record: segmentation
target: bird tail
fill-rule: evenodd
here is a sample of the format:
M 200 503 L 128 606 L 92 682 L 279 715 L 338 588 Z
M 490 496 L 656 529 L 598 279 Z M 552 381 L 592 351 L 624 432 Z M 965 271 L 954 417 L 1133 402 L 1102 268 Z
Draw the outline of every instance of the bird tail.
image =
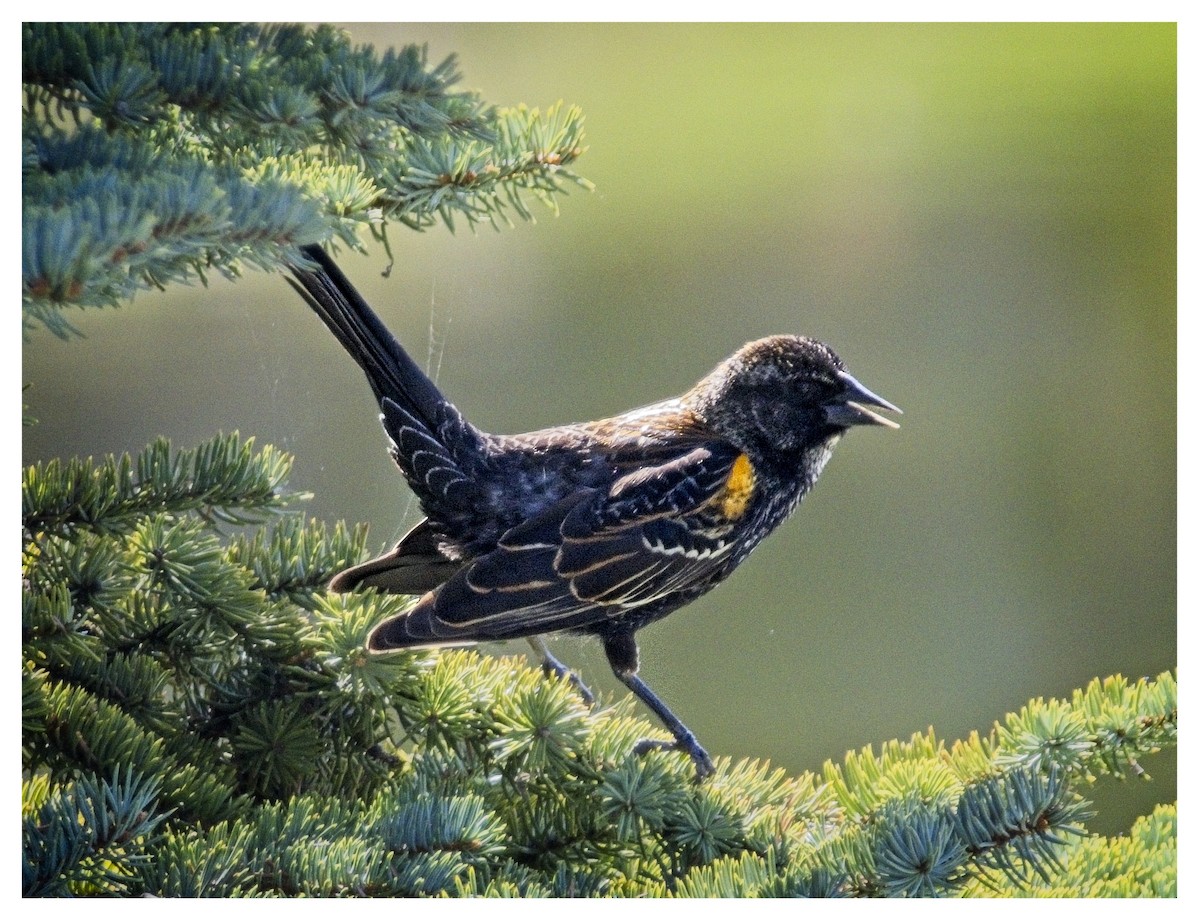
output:
M 295 265 L 291 266 L 297 282 L 291 282 L 365 373 L 378 401 L 390 399 L 430 426 L 434 425 L 446 400 L 433 382 L 411 358 L 321 246 L 311 245 L 300 248 L 304 256 L 318 266 L 317 272 Z
M 428 513 L 437 518 L 437 506 L 448 501 L 469 501 L 475 465 L 485 456 L 485 436 L 468 423 L 412 359 L 321 246 L 301 246 L 301 251 L 317 270 L 293 263 L 290 282 L 363 370 L 381 408 L 383 425 L 392 442 L 392 454 Z

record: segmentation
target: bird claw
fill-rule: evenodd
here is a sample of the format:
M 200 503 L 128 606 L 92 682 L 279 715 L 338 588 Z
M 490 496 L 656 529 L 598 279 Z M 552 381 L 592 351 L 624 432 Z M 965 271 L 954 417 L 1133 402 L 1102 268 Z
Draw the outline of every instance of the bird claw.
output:
M 671 741 L 652 739 L 643 739 L 633 747 L 633 753 L 638 756 L 644 755 L 651 751 L 681 751 L 687 753 L 691 758 L 695 767 L 697 782 L 702 781 L 715 773 L 715 767 L 710 757 L 704 748 L 699 745 L 694 736 Z

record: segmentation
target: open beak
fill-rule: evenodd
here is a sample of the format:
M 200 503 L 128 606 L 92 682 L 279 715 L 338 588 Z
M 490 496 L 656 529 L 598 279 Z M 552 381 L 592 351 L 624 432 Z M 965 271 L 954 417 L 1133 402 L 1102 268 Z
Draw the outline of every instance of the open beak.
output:
M 823 404 L 826 420 L 833 425 L 848 427 L 859 425 L 878 425 L 891 428 L 900 428 L 897 423 L 873 411 L 867 407 L 875 407 L 902 415 L 901 409 L 870 391 L 849 374 L 845 372 L 839 372 L 838 376 L 843 384 L 843 390 L 834 400 Z

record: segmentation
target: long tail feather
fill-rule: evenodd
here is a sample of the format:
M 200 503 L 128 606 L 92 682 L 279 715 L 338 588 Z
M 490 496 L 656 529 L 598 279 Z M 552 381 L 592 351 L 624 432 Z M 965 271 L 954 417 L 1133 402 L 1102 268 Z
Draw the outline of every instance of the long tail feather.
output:
M 316 245 L 302 247 L 303 254 L 320 268 L 315 271 L 296 265 L 291 267 L 296 280 L 290 282 L 364 371 L 378 402 L 388 398 L 434 433 L 444 414 L 445 399 L 433 382 L 411 358 L 324 250 Z

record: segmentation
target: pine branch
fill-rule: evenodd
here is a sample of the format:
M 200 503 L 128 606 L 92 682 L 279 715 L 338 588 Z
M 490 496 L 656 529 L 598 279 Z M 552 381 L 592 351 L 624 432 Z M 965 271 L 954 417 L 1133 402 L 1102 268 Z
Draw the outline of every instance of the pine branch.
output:
M 40 802 L 25 814 L 23 826 L 22 890 L 25 896 L 64 896 L 83 893 L 103 893 L 126 888 L 139 870 L 150 862 L 157 830 L 167 816 L 157 808 L 155 783 L 138 778 L 131 767 L 108 782 L 89 775 L 56 790 L 43 786 L 36 794 Z M 30 795 L 31 783 L 26 782 L 23 799 Z
M 1134 845 L 1088 839 L 1082 789 L 1102 770 L 1138 771 L 1130 756 L 1175 744 L 1177 716 L 1175 678 L 1096 681 L 1067 700 L 1035 700 L 992 730 L 948 747 L 931 732 L 847 755 L 843 763 L 794 778 L 763 763 L 717 759 L 717 775 L 698 785 L 687 759 L 669 751 L 632 756 L 633 743 L 654 731 L 624 700 L 616 706 L 590 710 L 571 686 L 519 661 L 454 651 L 377 658 L 363 651 L 368 630 L 408 602 L 393 595 L 326 596 L 316 587 L 327 575 L 364 553 L 364 534 L 288 517 L 263 531 L 224 538 L 188 483 L 200 457 L 236 459 L 235 469 L 287 470 L 288 460 L 267 448 L 243 464 L 247 447 L 219 438 L 228 450 L 183 452 L 176 461 L 157 444 L 141 466 L 155 501 L 117 501 L 144 497 L 110 460 L 87 506 L 121 513 L 58 516 L 56 533 L 39 532 L 24 557 L 23 698 L 27 884 L 28 894 L 309 895 L 913 896 L 1000 893 L 1164 893 L 1173 891 L 1173 824 L 1160 814 Z M 124 789 L 153 791 L 135 847 L 110 855 L 112 821 L 96 811 L 103 796 L 90 778 L 119 776 Z M 81 477 L 34 477 L 46 508 L 73 508 Z M 215 478 L 259 496 L 259 477 Z M 53 818 L 71 809 L 84 817 L 84 830 Z M 219 492 L 235 510 L 249 503 L 231 487 Z
M 306 607 L 311 606 L 313 595 L 324 587 L 334 575 L 362 557 L 365 551 L 366 529 L 362 525 L 351 530 L 339 522 L 331 531 L 315 520 L 307 524 L 298 515 L 281 518 L 269 531 L 262 531 L 236 536 L 227 549 L 228 562 L 247 568 L 254 573 L 253 587 L 262 590 L 271 598 L 287 598 Z
M 382 198 L 404 223 L 418 229 L 431 225 L 438 216 L 453 230 L 455 214 L 462 214 L 471 226 L 484 221 L 497 228 L 499 220 L 511 223 L 507 215 L 509 207 L 526 221 L 534 217 L 520 195 L 530 193 L 556 212 L 553 194 L 566 192 L 566 181 L 590 190 L 590 184 L 566 168 L 582 154 L 581 116 L 577 108 L 564 109 L 561 105 L 552 107 L 543 118 L 538 110 L 524 107 L 499 110 L 497 143 L 440 138 L 432 142 L 418 141 L 410 147 L 408 162 L 402 170 L 392 169 L 385 172 L 386 192 Z
M 387 596 L 301 597 L 311 608 L 294 608 L 289 591 L 268 600 L 261 572 L 325 571 L 350 548 L 346 532 L 292 522 L 266 535 L 240 536 L 222 551 L 199 518 L 171 557 L 189 557 L 188 578 L 144 572 L 113 595 L 82 595 L 53 580 L 75 556 L 60 547 L 26 557 L 29 592 L 79 627 L 28 631 L 25 668 L 25 765 L 50 781 L 27 785 L 27 815 L 67 790 L 68 778 L 136 768 L 135 780 L 158 789 L 155 833 L 142 858 L 105 877 L 69 868 L 95 865 L 64 830 L 27 831 L 27 851 L 62 869 L 27 880 L 27 891 L 179 895 L 566 895 L 737 896 L 940 895 L 994 892 L 1060 894 L 1085 872 L 1111 872 L 1109 880 L 1088 879 L 1089 892 L 1171 892 L 1171 828 L 1160 819 L 1136 846 L 1092 844 L 1082 826 L 1089 813 L 1078 791 L 1093 775 L 1041 756 L 1067 722 L 1106 727 L 1089 750 L 1067 745 L 1084 763 L 1106 763 L 1137 730 L 1139 751 L 1174 743 L 1175 678 L 1099 681 L 1067 701 L 1035 701 L 984 737 L 947 746 L 930 733 L 849 755 L 842 765 L 794 778 L 764 764 L 718 759 L 718 775 L 697 786 L 686 759 L 664 751 L 632 757 L 631 743 L 651 730 L 627 705 L 590 711 L 571 687 L 517 661 L 461 652 L 378 658 L 362 653 L 366 631 L 404 602 Z M 221 624 L 200 600 L 248 591 L 276 630 L 236 630 L 216 648 L 202 638 Z M 138 522 L 131 533 L 76 531 L 57 541 L 126 542 L 102 558 L 129 563 L 129 547 L 164 521 L 157 511 Z M 120 614 L 137 621 L 149 600 L 176 627 L 130 646 Z M 91 658 L 74 665 L 46 650 L 72 637 L 86 637 Z M 1010 743 L 1014 724 L 1027 727 L 1020 757 Z M 155 716 L 150 700 L 157 693 L 169 705 Z M 1150 862 L 1144 873 L 1130 870 L 1144 854 Z M 233 581 L 233 593 L 205 584 Z
M 211 759 L 205 757 L 205 770 L 170 754 L 170 746 L 164 738 L 143 728 L 120 708 L 76 687 L 43 679 L 39 708 L 45 715 L 46 737 L 27 746 L 37 752 L 27 767 L 44 765 L 68 773 L 101 774 L 107 770 L 137 771 L 132 776 L 141 783 L 151 778 L 162 791 L 163 814 L 176 811 L 188 820 L 206 823 L 226 818 L 239 807 L 228 771 L 215 771 Z
M 555 197 L 570 185 L 591 186 L 569 168 L 582 153 L 582 114 L 574 107 L 492 109 L 474 95 L 452 89 L 461 77 L 453 57 L 433 66 L 418 46 L 377 53 L 329 27 L 225 25 L 193 26 L 146 23 L 27 23 L 23 28 L 23 297 L 26 318 L 65 338 L 74 331 L 62 308 L 116 305 L 145 288 L 204 279 L 209 270 L 236 277 L 244 265 L 273 270 L 299 259 L 299 247 L 337 238 L 356 248 L 364 227 L 380 234 L 390 221 L 421 229 L 437 222 L 508 223 L 510 212 L 532 221 L 527 196 L 555 209 Z
M 1089 837 L 1069 846 L 1059 859 L 1061 870 L 1048 879 L 1038 877 L 1020 882 L 997 881 L 988 886 L 973 884 L 966 891 L 967 895 L 989 897 L 1097 898 L 1177 898 L 1177 808 L 1173 805 L 1160 805 L 1149 815 L 1137 819 L 1128 835 L 1113 838 Z
M 134 459 L 125 454 L 120 459 L 109 456 L 97 465 L 92 459 L 63 462 L 53 460 L 26 469 L 22 485 L 22 522 L 25 533 L 36 541 L 45 535 L 66 535 L 83 528 L 100 534 L 129 532 L 143 516 L 167 510 L 176 512 L 197 511 L 218 521 L 240 524 L 260 520 L 264 514 L 281 507 L 289 500 L 280 490 L 290 470 L 291 460 L 269 446 L 255 454 L 253 438 L 242 443 L 236 433 L 218 436 L 195 450 L 178 451 L 173 457 L 168 440 L 160 438 Z
M 1036 767 L 1053 765 L 1063 770 L 1081 773 L 1091 779 L 1099 773 L 1118 777 L 1145 775 L 1136 758 L 1177 743 L 1177 688 L 1173 680 L 1129 683 L 1119 676 L 1093 680 L 1085 689 L 1077 690 L 1070 701 L 1034 701 L 997 727 L 996 761 L 1002 764 L 1019 763 Z

